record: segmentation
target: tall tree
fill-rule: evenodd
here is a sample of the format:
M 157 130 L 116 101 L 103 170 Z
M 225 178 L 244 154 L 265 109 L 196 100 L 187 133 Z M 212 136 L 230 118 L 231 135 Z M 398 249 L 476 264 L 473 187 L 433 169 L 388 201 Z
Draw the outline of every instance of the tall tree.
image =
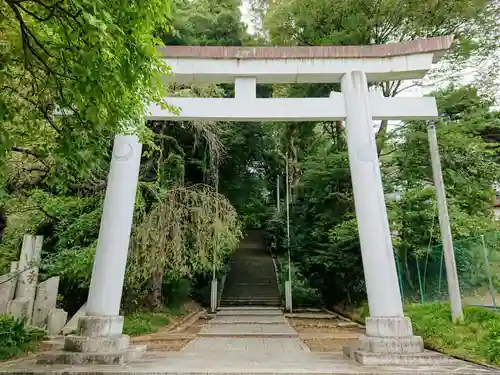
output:
M 173 9 L 172 27 L 164 34 L 163 39 L 166 44 L 179 45 L 242 45 L 243 41 L 247 39 L 245 26 L 241 19 L 240 1 L 236 0 L 174 0 Z
M 78 183 L 92 175 L 109 149 L 111 137 L 116 132 L 123 131 L 129 122 L 134 122 L 139 131 L 144 131 L 144 105 L 151 101 L 161 101 L 163 85 L 159 81 L 167 69 L 160 61 L 155 47 L 161 42 L 154 34 L 168 23 L 170 12 L 170 2 L 161 0 L 119 1 L 114 2 L 81 0 L 55 1 L 29 1 L 1 0 L 0 5 L 0 102 L 2 129 L 2 157 L 7 150 L 18 153 L 43 180 L 54 184 L 55 177 L 67 172 L 62 189 L 67 189 L 69 183 Z M 54 117 L 56 109 L 65 111 L 70 116 Z
M 440 74 L 441 80 L 445 69 L 448 77 L 456 74 L 467 65 L 481 63 L 500 47 L 500 6 L 498 1 L 484 0 L 457 1 L 453 0 L 438 1 L 388 0 L 375 1 L 371 0 L 288 0 L 270 0 L 267 5 L 268 9 L 264 22 L 272 43 L 276 44 L 309 46 L 316 45 L 340 45 L 379 44 L 405 41 L 436 36 L 455 34 L 455 41 L 451 52 L 446 55 Z M 383 96 L 396 96 L 405 86 L 400 81 L 379 83 Z M 388 121 L 382 121 L 377 134 L 379 153 L 384 146 L 387 134 Z

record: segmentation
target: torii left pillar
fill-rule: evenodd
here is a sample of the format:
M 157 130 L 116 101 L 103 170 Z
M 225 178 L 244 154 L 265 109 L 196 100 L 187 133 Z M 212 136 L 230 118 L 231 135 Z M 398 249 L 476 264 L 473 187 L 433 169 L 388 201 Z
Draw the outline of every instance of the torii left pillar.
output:
M 52 364 L 56 363 L 75 364 L 89 363 L 110 364 L 122 364 L 139 358 L 146 351 L 146 346 L 130 347 L 128 336 L 122 334 L 124 318 L 119 314 L 134 208 L 140 164 L 142 146 L 135 135 L 117 135 L 114 140 L 112 156 L 99 234 L 87 304 L 86 316 L 80 319 L 76 335 L 70 335 L 65 338 L 64 351 L 43 353 L 38 359 L 38 363 Z

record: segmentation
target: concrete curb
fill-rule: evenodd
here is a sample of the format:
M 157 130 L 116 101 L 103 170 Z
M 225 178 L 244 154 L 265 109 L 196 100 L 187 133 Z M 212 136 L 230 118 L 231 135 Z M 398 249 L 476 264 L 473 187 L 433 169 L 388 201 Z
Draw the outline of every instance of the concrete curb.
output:
M 200 317 L 206 313 L 206 309 L 199 308 L 201 309 L 197 309 L 189 314 L 171 327 L 166 330 L 165 333 L 168 333 L 180 330 L 180 328 L 185 326 L 188 322 L 192 322 L 188 325 L 190 325 L 200 318 Z

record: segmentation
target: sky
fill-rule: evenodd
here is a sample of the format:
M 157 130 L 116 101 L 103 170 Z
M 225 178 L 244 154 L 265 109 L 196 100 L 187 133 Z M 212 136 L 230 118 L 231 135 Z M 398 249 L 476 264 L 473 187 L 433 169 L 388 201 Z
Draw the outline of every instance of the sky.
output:
M 253 33 L 253 25 L 251 21 L 250 10 L 250 6 L 248 0 L 242 0 L 241 2 L 240 9 L 242 14 L 242 18 L 243 22 L 247 25 L 247 29 L 249 33 Z

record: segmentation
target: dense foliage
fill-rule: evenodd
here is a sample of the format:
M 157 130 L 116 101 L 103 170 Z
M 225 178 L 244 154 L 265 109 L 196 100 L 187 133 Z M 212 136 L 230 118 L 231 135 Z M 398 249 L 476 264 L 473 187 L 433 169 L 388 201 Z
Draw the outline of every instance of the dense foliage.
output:
M 444 115 L 438 124 L 438 136 L 454 238 L 461 239 L 498 230 L 498 224 L 493 221 L 492 209 L 495 192 L 493 188 L 499 177 L 497 150 L 496 144 L 500 114 L 493 109 L 498 81 L 488 81 L 496 65 L 490 56 L 498 50 L 500 9 L 497 2 L 487 1 L 456 2 L 368 1 L 312 1 L 293 0 L 253 1 L 256 17 L 261 19 L 258 30 L 274 43 L 287 45 L 362 44 L 394 42 L 455 33 L 454 46 L 441 65 L 431 73 L 430 77 L 439 81 L 441 88 L 432 94 L 438 98 L 439 111 Z M 273 135 L 283 155 L 288 154 L 291 170 L 290 184 L 292 193 L 290 250 L 295 266 L 321 294 L 326 304 L 345 303 L 352 304 L 366 299 L 343 123 L 296 124 L 279 124 Z M 439 269 L 440 256 L 431 252 L 432 246 L 441 243 L 430 163 L 426 126 L 424 122 L 403 122 L 398 125 L 383 121 L 375 128 L 395 252 L 405 283 L 418 286 L 417 273 L 413 271 L 418 260 L 425 259 L 431 268 Z M 275 87 L 274 92 L 280 96 L 325 96 L 339 88 L 335 85 L 291 85 L 284 87 Z M 286 252 L 285 216 L 283 212 L 270 220 L 269 225 L 278 252 Z M 396 82 L 382 83 L 373 88 L 385 96 L 397 96 L 409 86 L 421 86 L 422 82 Z M 482 64 L 473 86 L 451 85 L 466 67 L 475 66 L 479 60 Z M 465 252 L 456 256 L 459 264 L 465 265 L 470 258 Z
M 0 247 L 0 272 L 8 270 L 10 261 L 17 260 L 23 234 L 31 232 L 44 235 L 41 276 L 62 275 L 60 290 L 64 307 L 72 313 L 85 301 L 98 234 L 113 134 L 134 129 L 141 137 L 144 145 L 139 182 L 133 242 L 125 289 L 127 308 L 135 308 L 144 304 L 157 309 L 164 300 L 176 299 L 170 293 L 183 277 L 192 278 L 211 269 L 211 258 L 222 259 L 233 248 L 241 233 L 235 211 L 227 199 L 217 192 L 219 185 L 219 169 L 225 165 L 227 158 L 225 136 L 231 132 L 232 124 L 159 122 L 145 123 L 143 116 L 144 105 L 150 101 L 160 101 L 166 89 L 158 79 L 169 70 L 158 58 L 156 47 L 163 43 L 242 44 L 244 30 L 237 2 L 199 1 L 177 1 L 173 4 L 167 1 L 114 2 L 111 7 L 105 2 L 72 1 L 58 2 L 21 2 L 5 0 L 0 2 L 2 38 L 1 44 L 0 95 L 2 142 L 0 185 L 0 206 L 5 212 L 7 223 Z M 175 94 L 223 96 L 228 88 L 207 86 L 197 87 L 167 88 Z M 157 271 L 160 264 L 137 261 L 148 251 L 154 249 L 158 259 L 169 265 L 165 278 Z M 169 226 L 175 229 L 165 233 L 165 241 L 152 244 L 144 233 L 156 230 L 158 234 Z M 56 117 L 53 111 L 58 108 L 70 116 Z M 168 222 L 172 211 L 179 215 L 176 223 Z M 195 232 L 201 222 L 205 226 L 203 232 Z M 225 173 L 231 174 L 236 167 L 228 166 Z
M 31 327 L 27 327 L 25 324 L 25 319 L 17 318 L 6 315 L 0 315 L 0 360 L 9 359 L 24 352 L 35 348 L 36 346 L 46 335 L 44 331 Z

